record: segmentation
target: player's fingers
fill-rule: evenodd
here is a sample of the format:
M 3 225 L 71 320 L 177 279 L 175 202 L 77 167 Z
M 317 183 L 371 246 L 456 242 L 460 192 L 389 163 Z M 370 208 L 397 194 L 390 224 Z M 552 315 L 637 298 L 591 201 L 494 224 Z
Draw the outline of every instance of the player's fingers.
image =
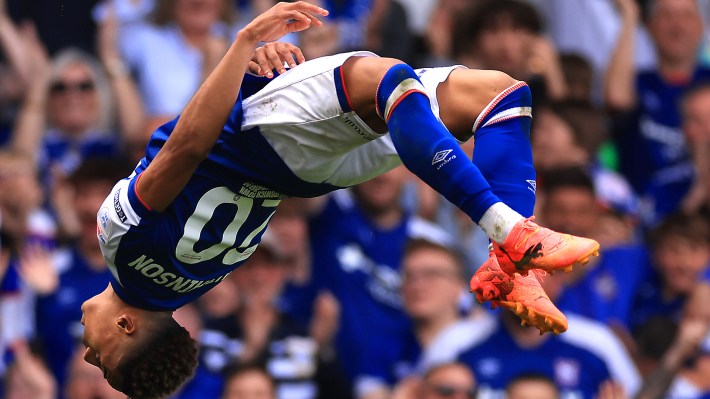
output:
M 289 16 L 289 21 L 286 25 L 285 28 L 288 33 L 302 31 L 308 28 L 312 25 L 311 20 L 301 13 L 295 12 Z
M 253 55 L 252 62 L 254 62 L 258 65 L 259 75 L 262 76 L 273 77 L 272 69 L 269 65 L 269 62 L 262 48 Z
M 262 76 L 264 76 L 263 75 L 259 66 L 256 62 L 252 60 L 252 61 L 249 62 L 248 69 L 249 72 L 255 75 Z
M 326 16 L 329 14 L 328 10 L 311 3 L 304 1 L 298 1 L 291 4 L 292 9 L 302 12 L 306 13 L 310 13 L 316 15 Z
M 286 63 L 292 68 L 296 66 L 296 61 L 293 60 L 294 52 L 299 48 L 291 44 L 284 43 L 284 45 L 276 48 L 276 50 L 279 54 L 279 59 L 280 57 L 282 63 Z
M 323 24 L 323 22 L 312 14 L 313 13 L 306 12 L 302 13 L 307 16 L 312 24 L 316 26 L 322 26 Z
M 297 64 L 300 64 L 306 61 L 306 60 L 300 48 L 295 46 L 294 45 L 294 49 L 291 51 L 294 56 L 295 56 Z
M 264 49 L 265 55 L 268 60 L 269 64 L 271 68 L 277 70 L 281 74 L 285 73 L 286 71 L 284 67 L 284 61 L 281 57 L 279 53 L 276 49 L 276 46 L 265 46 Z

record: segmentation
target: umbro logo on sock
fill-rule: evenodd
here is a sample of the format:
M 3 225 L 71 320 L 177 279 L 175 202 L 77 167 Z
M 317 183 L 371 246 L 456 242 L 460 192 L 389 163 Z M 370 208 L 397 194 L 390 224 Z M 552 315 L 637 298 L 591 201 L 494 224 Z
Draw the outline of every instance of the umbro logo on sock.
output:
M 447 149 L 449 150 L 444 150 L 437 152 L 434 156 L 432 161 L 432 165 L 434 165 L 442 161 L 454 150 L 451 149 Z
M 529 189 L 534 193 L 536 193 L 536 180 L 526 180 L 526 181 L 529 185 L 528 189 Z

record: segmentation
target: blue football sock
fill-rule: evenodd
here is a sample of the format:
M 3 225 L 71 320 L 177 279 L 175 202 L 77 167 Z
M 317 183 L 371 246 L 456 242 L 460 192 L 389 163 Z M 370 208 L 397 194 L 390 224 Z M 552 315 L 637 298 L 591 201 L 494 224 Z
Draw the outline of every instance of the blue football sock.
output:
M 398 64 L 391 68 L 384 76 L 377 90 L 377 109 L 386 122 L 394 145 L 404 165 L 425 182 L 470 216 L 473 221 L 478 223 L 485 211 L 500 200 L 492 192 L 488 183 L 477 167 L 468 158 L 457 141 L 440 121 L 433 114 L 429 100 L 420 81 L 412 68 L 405 64 Z
M 475 144 L 473 155 L 473 161 L 489 184 L 493 193 L 507 205 L 525 217 L 532 216 L 534 210 L 536 185 L 536 173 L 533 165 L 532 152 L 530 143 L 531 109 L 532 98 L 529 87 L 522 83 L 517 85 L 504 96 L 499 97 L 492 109 L 485 111 L 474 134 Z

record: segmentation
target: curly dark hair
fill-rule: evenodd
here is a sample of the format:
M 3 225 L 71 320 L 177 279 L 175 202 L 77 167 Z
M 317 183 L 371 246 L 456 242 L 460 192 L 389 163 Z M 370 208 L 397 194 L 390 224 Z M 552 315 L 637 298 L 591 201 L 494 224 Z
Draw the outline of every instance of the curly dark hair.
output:
M 121 360 L 117 368 L 123 379 L 120 390 L 132 399 L 156 399 L 166 397 L 177 389 L 189 378 L 193 376 L 197 363 L 198 350 L 196 341 L 190 337 L 189 332 L 171 317 L 157 323 L 144 340 L 131 349 L 131 355 Z

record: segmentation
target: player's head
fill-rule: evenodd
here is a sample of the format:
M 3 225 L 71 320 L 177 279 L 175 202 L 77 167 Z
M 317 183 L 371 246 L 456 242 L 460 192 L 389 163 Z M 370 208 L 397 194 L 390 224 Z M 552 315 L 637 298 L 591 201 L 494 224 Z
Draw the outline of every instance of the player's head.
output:
M 131 306 L 122 301 L 109 285 L 106 290 L 86 301 L 82 306 L 82 322 L 85 326 L 82 341 L 87 348 L 83 356 L 86 361 L 100 368 L 111 386 L 134 399 L 143 398 L 162 398 L 174 391 L 188 378 L 192 375 L 197 364 L 197 346 L 187 331 L 174 320 L 170 312 L 148 311 Z

